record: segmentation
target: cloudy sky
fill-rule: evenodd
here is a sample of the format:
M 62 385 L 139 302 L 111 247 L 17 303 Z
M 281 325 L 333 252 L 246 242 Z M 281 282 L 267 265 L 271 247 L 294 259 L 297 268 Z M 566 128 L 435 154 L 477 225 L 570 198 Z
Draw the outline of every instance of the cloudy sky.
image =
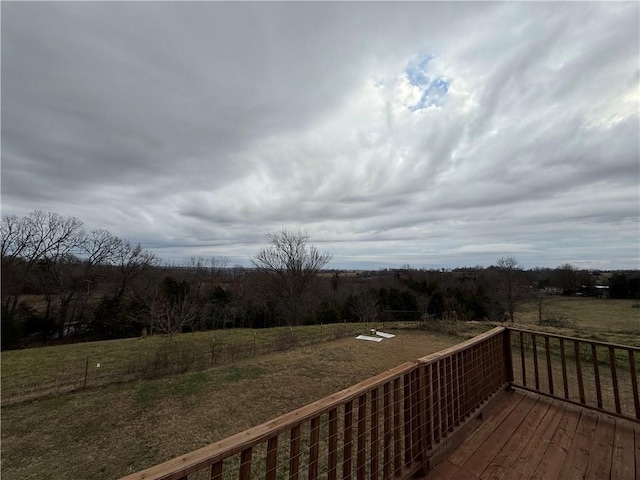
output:
M 88 228 L 101 228 L 150 249 L 167 261 L 222 254 L 243 265 L 265 244 L 264 233 L 286 227 L 305 229 L 319 248 L 333 253 L 333 268 L 376 268 L 406 265 L 429 268 L 494 264 L 500 256 L 515 255 L 524 267 L 559 265 L 568 262 L 582 268 L 640 268 L 639 3 L 216 3 L 117 3 L 1 3 L 2 152 L 1 175 L 2 213 L 23 215 L 37 209 L 79 217 Z

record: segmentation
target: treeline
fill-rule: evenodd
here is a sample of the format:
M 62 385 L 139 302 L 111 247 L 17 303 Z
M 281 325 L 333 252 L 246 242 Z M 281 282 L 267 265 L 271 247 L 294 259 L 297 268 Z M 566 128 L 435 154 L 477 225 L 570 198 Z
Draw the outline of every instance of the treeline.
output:
M 110 339 L 160 333 L 172 335 L 178 332 L 238 327 L 261 328 L 286 325 L 362 321 L 431 319 L 472 320 L 511 320 L 516 304 L 541 294 L 603 295 L 596 285 L 607 285 L 611 296 L 618 298 L 640 298 L 640 275 L 636 272 L 618 272 L 607 279 L 599 273 L 578 270 L 568 265 L 553 269 L 522 270 L 513 257 L 499 259 L 496 266 L 455 269 L 450 271 L 428 271 L 405 268 L 372 272 L 348 272 L 323 269 L 331 257 L 308 245 L 308 234 L 283 230 L 268 236 L 269 244 L 252 259 L 253 268 L 233 267 L 225 257 L 193 257 L 183 265 L 162 266 L 155 254 L 103 230 L 86 231 L 80 220 L 54 213 L 37 211 L 24 217 L 2 216 L 2 349 L 61 342 Z

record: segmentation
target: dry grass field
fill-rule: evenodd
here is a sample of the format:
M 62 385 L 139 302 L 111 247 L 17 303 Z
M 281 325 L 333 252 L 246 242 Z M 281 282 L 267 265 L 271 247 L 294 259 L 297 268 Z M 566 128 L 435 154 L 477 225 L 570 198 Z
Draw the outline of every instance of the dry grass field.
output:
M 170 336 L 158 335 L 109 341 L 91 342 L 2 352 L 2 405 L 39 398 L 43 396 L 138 379 L 157 378 L 166 374 L 207 369 L 216 365 L 229 363 L 242 358 L 251 357 L 276 350 L 316 343 L 332 338 L 355 335 L 364 330 L 364 326 L 357 324 L 333 324 L 291 328 L 287 327 L 255 330 L 249 329 L 229 329 Z
M 51 396 L 2 407 L 2 440 L 1 463 L 3 479 L 113 479 L 201 447 L 323 397 L 404 362 L 445 348 L 492 327 L 486 323 L 454 324 L 433 322 L 430 331 L 404 329 L 395 331 L 398 337 L 378 343 L 362 342 L 351 337 L 317 343 L 286 351 L 259 355 L 201 371 L 151 380 L 141 380 Z M 555 298 L 546 301 L 545 309 L 563 320 L 563 326 L 538 326 L 536 305 L 522 304 L 517 316 L 517 326 L 640 346 L 640 311 L 631 301 Z M 47 380 L 64 365 L 82 365 L 87 357 L 111 363 L 130 362 L 142 352 L 156 348 L 160 338 L 144 338 L 2 353 L 2 394 Z M 222 338 L 222 331 L 180 335 L 174 340 L 186 344 L 211 343 L 211 337 Z M 251 329 L 224 333 L 255 338 Z M 319 327 L 304 327 L 317 336 Z
M 460 338 L 412 330 L 399 330 L 396 338 L 377 343 L 358 341 L 352 337 L 248 359 L 205 371 L 160 379 L 121 384 L 47 398 L 33 402 L 7 406 L 2 409 L 2 479 L 113 479 L 203 446 L 311 402 L 406 361 L 434 352 L 458 342 Z
M 565 335 L 626 345 L 640 346 L 640 302 L 636 300 L 601 299 L 578 297 L 550 297 L 544 301 L 543 314 L 551 314 L 560 320 L 560 326 L 539 326 L 538 321 L 538 306 L 534 303 L 527 303 L 520 306 L 516 313 L 516 323 L 527 328 Z

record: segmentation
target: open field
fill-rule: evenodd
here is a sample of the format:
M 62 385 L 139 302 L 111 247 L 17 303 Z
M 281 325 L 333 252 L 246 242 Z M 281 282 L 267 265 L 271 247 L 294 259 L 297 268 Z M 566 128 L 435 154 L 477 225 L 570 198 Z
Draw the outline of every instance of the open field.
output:
M 554 296 L 545 300 L 543 312 L 551 313 L 563 320 L 563 326 L 538 326 L 538 314 L 537 305 L 533 303 L 527 303 L 520 306 L 516 312 L 516 323 L 522 327 L 570 336 L 635 346 L 640 346 L 640 308 L 632 306 L 640 304 L 637 300 L 600 299 L 580 297 L 566 297 Z
M 166 375 L 207 369 L 217 365 L 226 364 L 245 358 L 347 336 L 354 336 L 367 330 L 364 324 L 333 324 L 290 328 L 286 327 L 255 330 L 249 329 L 228 329 L 176 335 L 172 338 L 162 335 L 107 341 L 73 344 L 2 352 L 2 405 L 13 403 L 76 390 L 141 379 L 158 378 Z M 380 328 L 383 324 L 375 324 L 370 327 Z
M 101 479 L 116 478 L 198 448 L 311 402 L 406 361 L 437 351 L 490 328 L 488 323 L 465 323 L 430 322 L 430 331 L 405 329 L 395 330 L 396 338 L 378 344 L 353 340 L 353 336 L 304 346 L 286 351 L 260 354 L 196 372 L 117 384 L 45 397 L 35 401 L 2 406 L 2 476 L 8 479 L 48 478 Z M 2 353 L 2 396 L 32 388 L 65 370 L 76 369 L 82 375 L 88 356 L 94 369 L 99 361 L 101 366 L 128 365 L 156 352 L 166 339 L 158 336 L 134 339 L 71 345 Z M 631 307 L 635 301 L 552 297 L 545 305 L 546 310 L 565 318 L 563 327 L 538 327 L 536 305 L 526 304 L 519 309 L 516 320 L 519 326 L 569 335 L 640 346 L 640 309 Z M 172 340 L 175 344 L 193 350 L 210 348 L 211 344 L 252 344 L 258 349 L 279 342 L 278 338 L 291 329 L 250 330 L 246 329 L 178 335 Z M 334 326 L 301 327 L 297 333 L 300 339 L 328 336 Z M 354 325 L 361 334 L 367 329 L 364 325 Z M 454 329 L 457 335 L 447 335 Z
M 49 398 L 29 403 L 7 406 L 2 409 L 2 479 L 35 479 L 46 478 L 103 479 L 116 478 L 200 447 L 318 399 L 401 363 L 442 349 L 458 342 L 460 338 L 412 330 L 399 330 L 396 338 L 378 343 L 365 342 L 348 338 L 238 361 L 234 364 L 179 376 L 121 384 Z

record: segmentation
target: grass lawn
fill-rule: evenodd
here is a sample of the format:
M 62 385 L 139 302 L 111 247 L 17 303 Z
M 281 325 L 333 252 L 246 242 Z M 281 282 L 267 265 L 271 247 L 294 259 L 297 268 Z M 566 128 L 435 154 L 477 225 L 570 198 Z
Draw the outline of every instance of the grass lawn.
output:
M 2 479 L 84 479 L 110 479 L 119 477 L 201 447 L 323 397 L 404 362 L 442 349 L 459 342 L 461 338 L 413 330 L 398 330 L 396 338 L 378 343 L 359 341 L 351 337 L 239 361 L 234 364 L 183 375 L 116 385 L 3 407 L 2 412 Z
M 174 335 L 172 339 L 164 335 L 65 345 L 1 352 L 2 370 L 1 375 L 3 404 L 16 400 L 38 398 L 43 393 L 58 393 L 83 387 L 86 373 L 88 386 L 102 385 L 130 379 L 148 378 L 154 375 L 145 374 L 145 368 L 153 364 L 156 353 L 167 347 L 173 357 L 169 361 L 179 363 L 187 353 L 193 363 L 186 362 L 184 371 L 202 369 L 213 365 L 211 358 L 212 350 L 219 353 L 215 363 L 228 363 L 230 359 L 228 353 L 235 348 L 239 358 L 271 350 L 293 339 L 297 345 L 316 343 L 333 336 L 364 331 L 364 324 L 332 324 L 323 326 L 289 327 L 264 329 L 229 329 Z
M 566 297 L 554 296 L 545 300 L 543 311 L 552 313 L 563 320 L 564 326 L 554 327 L 545 327 L 538 325 L 538 312 L 537 305 L 533 303 L 528 303 L 521 305 L 516 312 L 516 323 L 527 328 L 583 338 L 635 346 L 640 346 L 640 308 L 635 307 L 639 302 L 635 300 L 601 299 L 578 297 Z

